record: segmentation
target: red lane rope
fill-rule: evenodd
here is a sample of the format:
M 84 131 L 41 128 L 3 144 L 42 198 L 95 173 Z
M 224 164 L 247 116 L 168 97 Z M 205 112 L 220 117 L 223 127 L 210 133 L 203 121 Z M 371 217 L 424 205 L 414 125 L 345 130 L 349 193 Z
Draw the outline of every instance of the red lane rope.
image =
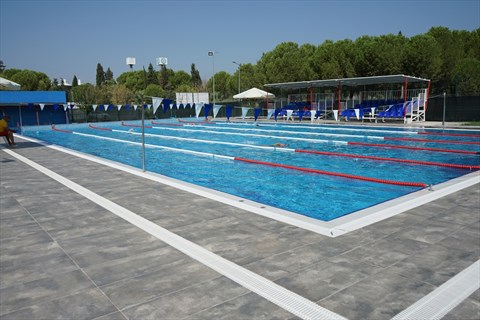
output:
M 111 128 L 107 128 L 94 126 L 90 124 L 89 123 L 89 127 L 93 129 L 108 131 L 112 131 L 112 129 Z
M 255 160 L 237 157 L 235 157 L 234 160 L 244 162 L 257 164 L 288 169 L 306 172 L 327 175 L 340 177 L 365 181 L 386 184 L 402 186 L 406 186 L 426 188 L 424 187 L 428 186 L 424 183 L 416 182 L 406 182 L 380 179 L 355 175 L 339 173 L 320 170 L 316 169 L 306 168 L 294 166 L 262 161 Z
M 56 125 L 52 125 L 51 128 L 52 130 L 62 132 L 68 133 L 72 133 L 72 131 L 68 130 L 59 129 L 54 126 Z
M 183 124 L 173 123 L 166 123 L 156 122 L 152 120 L 151 123 L 156 125 L 171 126 L 184 126 Z
M 384 140 L 406 141 L 425 142 L 441 143 L 450 144 L 456 144 L 475 145 L 480 145 L 480 142 L 474 141 L 463 141 L 443 140 L 421 139 L 413 138 L 402 138 L 388 137 L 384 137 Z
M 121 125 L 123 126 L 134 127 L 143 127 L 140 125 L 126 124 L 122 121 Z M 146 128 L 152 128 L 152 126 L 143 126 Z
M 479 152 L 472 151 L 458 150 L 447 149 L 435 148 L 417 147 L 403 146 L 384 144 L 365 143 L 361 142 L 348 142 L 348 145 L 369 146 L 375 147 L 392 148 L 402 149 L 417 150 L 422 151 L 443 152 L 453 153 L 468 154 L 480 154 Z
M 199 122 L 191 121 L 187 121 L 180 119 L 177 120 L 182 123 L 193 124 L 201 124 L 210 123 L 210 121 L 197 121 Z
M 304 153 L 332 156 L 346 157 L 353 158 L 367 159 L 371 160 L 384 161 L 397 162 L 413 164 L 446 167 L 462 169 L 480 169 L 480 165 L 468 165 L 454 164 L 434 162 L 424 161 L 405 159 L 389 158 L 373 156 L 369 156 L 352 154 L 348 154 L 332 152 L 327 152 L 312 150 L 295 149 L 295 152 Z
M 449 136 L 453 136 L 470 137 L 480 137 L 480 134 L 462 134 L 448 133 L 430 132 L 416 132 L 419 134 L 428 135 L 432 135 Z

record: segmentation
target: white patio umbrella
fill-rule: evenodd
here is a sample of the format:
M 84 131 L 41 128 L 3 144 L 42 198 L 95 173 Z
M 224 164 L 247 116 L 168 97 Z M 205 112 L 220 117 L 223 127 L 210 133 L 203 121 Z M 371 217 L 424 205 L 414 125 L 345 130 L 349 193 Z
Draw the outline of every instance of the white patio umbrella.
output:
M 0 88 L 4 90 L 20 90 L 21 86 L 20 84 L 14 82 L 7 79 L 3 78 L 0 77 Z
M 234 99 L 253 99 L 270 98 L 274 98 L 275 96 L 274 94 L 266 92 L 266 91 L 258 89 L 259 88 L 252 88 L 250 89 L 240 93 L 233 96 Z

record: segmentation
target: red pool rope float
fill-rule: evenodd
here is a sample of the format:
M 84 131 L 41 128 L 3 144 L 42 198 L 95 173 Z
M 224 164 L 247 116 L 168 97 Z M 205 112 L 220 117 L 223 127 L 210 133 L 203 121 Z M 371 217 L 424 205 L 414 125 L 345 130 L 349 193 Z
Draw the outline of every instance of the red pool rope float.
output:
M 123 126 L 134 127 L 143 127 L 140 125 L 126 124 L 122 121 L 121 125 Z M 143 126 L 146 128 L 152 128 L 152 126 Z
M 348 142 L 348 145 L 367 146 L 377 147 L 390 148 L 404 149 L 415 150 L 423 151 L 442 152 L 454 153 L 465 154 L 480 154 L 479 152 L 472 151 L 458 150 L 448 149 L 436 148 L 416 147 L 406 146 L 402 146 L 386 144 L 362 143 L 364 142 Z
M 177 120 L 182 123 L 193 124 L 200 124 L 211 123 L 211 121 L 197 121 L 199 122 L 193 121 L 187 121 L 180 119 Z
M 359 180 L 378 183 L 394 185 L 403 186 L 419 187 L 424 188 L 428 186 L 425 183 L 413 182 L 406 182 L 380 179 L 355 175 L 339 173 L 320 170 L 316 169 L 306 168 L 294 166 L 262 161 L 255 160 L 237 157 L 235 157 L 234 160 L 239 161 L 269 166 L 273 167 L 277 167 L 311 173 L 327 175 L 340 177 Z
M 112 129 L 111 128 L 107 128 L 94 126 L 90 124 L 89 123 L 89 127 L 93 129 L 108 131 L 112 131 Z
M 152 120 L 151 123 L 156 125 L 171 126 L 184 126 L 183 124 L 175 123 L 166 123 L 156 122 Z
M 449 136 L 453 136 L 470 137 L 475 137 L 480 138 L 480 134 L 461 134 L 449 133 L 431 132 L 416 132 L 419 134 L 428 135 L 432 135 Z
M 72 133 L 72 131 L 68 130 L 59 129 L 54 126 L 56 125 L 52 125 L 51 128 L 52 130 L 62 132 L 68 133 Z
M 436 140 L 426 139 L 406 138 L 386 137 L 384 137 L 384 140 L 404 141 L 426 142 L 440 143 L 451 144 L 456 144 L 475 145 L 480 145 L 480 142 L 474 141 L 464 141 L 444 140 Z
M 354 158 L 374 160 L 381 161 L 385 161 L 405 163 L 423 165 L 446 167 L 461 169 L 467 169 L 471 170 L 474 169 L 480 169 L 480 165 L 468 165 L 454 164 L 434 162 L 424 161 L 405 159 L 389 158 L 373 156 L 369 156 L 352 154 L 347 154 L 332 152 L 328 152 L 313 150 L 295 149 L 295 152 L 303 153 L 316 154 L 330 156 L 334 156 Z

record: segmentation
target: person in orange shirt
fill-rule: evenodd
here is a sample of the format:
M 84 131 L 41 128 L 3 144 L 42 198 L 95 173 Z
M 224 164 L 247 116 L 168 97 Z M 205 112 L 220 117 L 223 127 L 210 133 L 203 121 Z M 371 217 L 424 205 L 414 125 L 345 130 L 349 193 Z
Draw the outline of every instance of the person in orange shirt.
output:
M 8 126 L 8 122 L 10 119 L 9 115 L 4 115 L 2 119 L 0 119 L 0 136 L 5 136 L 9 145 L 11 146 L 15 146 L 16 144 L 14 141 L 13 133 L 17 132 L 16 131 L 9 128 Z

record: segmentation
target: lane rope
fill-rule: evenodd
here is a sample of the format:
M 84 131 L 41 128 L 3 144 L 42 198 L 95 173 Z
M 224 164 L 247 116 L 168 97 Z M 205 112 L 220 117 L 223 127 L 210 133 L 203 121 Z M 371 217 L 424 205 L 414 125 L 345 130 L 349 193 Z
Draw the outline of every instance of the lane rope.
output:
M 363 146 L 379 147 L 388 148 L 404 149 L 421 151 L 442 152 L 452 153 L 467 154 L 480 154 L 479 152 L 471 151 L 459 150 L 449 149 L 435 148 L 419 147 L 403 146 L 387 144 L 375 144 L 371 143 L 355 142 L 348 142 L 348 145 Z
M 450 136 L 469 137 L 473 137 L 480 138 L 480 134 L 475 134 L 457 133 L 449 133 L 431 132 L 418 132 L 418 134 L 427 135 L 433 135 L 446 136 Z
M 402 141 L 406 141 L 423 142 L 429 143 L 450 144 L 454 144 L 475 145 L 480 145 L 480 142 L 476 141 L 466 141 L 446 140 L 440 140 L 424 139 L 410 138 L 390 137 L 384 137 L 384 140 Z
M 300 171 L 318 174 L 334 176 L 365 181 L 391 185 L 404 186 L 419 187 L 423 188 L 427 187 L 427 184 L 419 182 L 408 182 L 389 180 L 380 179 L 355 175 L 340 173 L 321 170 L 301 167 L 269 162 L 255 160 L 238 157 L 235 157 L 234 160 L 239 161 L 256 164 L 282 168 Z
M 316 154 L 330 156 L 346 157 L 353 158 L 366 159 L 380 161 L 385 161 L 405 163 L 412 164 L 424 165 L 444 167 L 454 168 L 461 169 L 467 169 L 471 170 L 476 169 L 480 169 L 480 165 L 468 165 L 456 164 L 444 163 L 425 161 L 406 159 L 391 158 L 372 156 L 339 153 L 333 152 L 328 152 L 313 150 L 295 149 L 295 152 L 312 154 Z

